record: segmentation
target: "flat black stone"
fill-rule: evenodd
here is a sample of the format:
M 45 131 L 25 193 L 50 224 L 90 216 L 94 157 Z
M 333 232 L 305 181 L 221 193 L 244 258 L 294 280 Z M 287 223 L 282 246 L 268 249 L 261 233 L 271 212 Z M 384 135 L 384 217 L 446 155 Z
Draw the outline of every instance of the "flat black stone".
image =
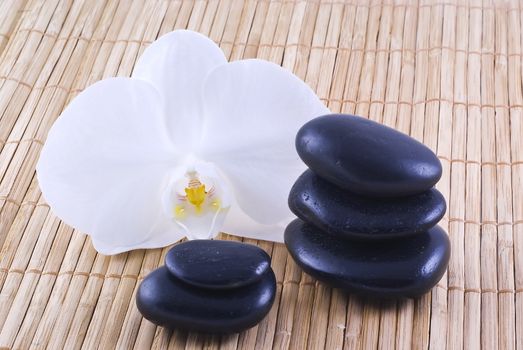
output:
M 446 212 L 445 200 L 441 193 L 434 188 L 416 195 L 394 198 L 381 198 L 365 197 L 340 188 L 326 181 L 314 174 L 311 170 L 307 170 L 298 179 L 290 191 L 289 200 L 289 207 L 298 217 L 329 233 L 350 238 L 374 239 L 395 238 L 423 232 L 436 225 Z
M 166 267 L 160 267 L 148 275 L 139 286 L 136 299 L 138 309 L 145 318 L 158 325 L 173 329 L 219 334 L 236 333 L 252 327 L 262 320 L 269 311 L 275 299 L 276 283 L 274 274 L 270 268 L 258 282 L 242 287 L 229 290 L 212 290 L 191 286 L 173 276 Z
M 258 281 L 270 268 L 270 258 L 264 250 L 256 246 L 239 242 L 218 240 L 192 240 L 175 245 L 167 254 L 165 260 L 167 269 L 175 276 L 187 283 L 196 286 L 213 289 L 227 289 L 241 287 Z
M 393 129 L 364 118 L 348 115 L 328 115 L 314 119 L 307 123 L 299 130 L 296 140 L 296 147 L 299 155 L 309 168 L 328 181 L 348 190 L 365 196 L 386 197 L 406 196 L 423 192 L 433 187 L 441 177 L 442 171 L 441 163 L 434 153 L 427 147 L 414 139 Z
M 450 243 L 447 235 L 438 225 L 424 233 L 401 239 L 381 241 L 368 241 L 340 239 L 332 235 L 323 232 L 315 227 L 296 218 L 286 229 L 284 237 L 286 246 L 296 263 L 308 274 L 335 287 L 339 287 L 346 291 L 364 296 L 383 298 L 415 297 L 426 293 L 441 279 L 447 267 L 450 255 Z

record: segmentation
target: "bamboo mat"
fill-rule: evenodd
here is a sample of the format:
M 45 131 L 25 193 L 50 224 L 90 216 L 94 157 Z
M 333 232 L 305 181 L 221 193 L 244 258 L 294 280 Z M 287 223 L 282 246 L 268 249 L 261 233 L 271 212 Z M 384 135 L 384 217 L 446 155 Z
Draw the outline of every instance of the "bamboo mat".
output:
M 429 349 L 523 349 L 523 106 L 522 35 L 523 3 L 494 1 L 400 3 L 282 0 L 241 1 L 21 0 L 0 0 L 0 275 L 0 348 L 91 348 L 284 349 Z M 35 164 L 50 126 L 69 101 L 85 87 L 107 76 L 129 76 L 136 60 L 146 46 L 158 36 L 177 28 L 188 28 L 206 34 L 218 43 L 231 60 L 259 57 L 281 64 L 306 81 L 334 112 L 356 113 L 399 129 L 424 142 L 438 154 L 445 170 L 438 187 L 448 200 L 448 212 L 441 225 L 449 231 L 453 249 L 448 272 L 432 292 L 419 299 L 390 302 L 368 302 L 332 289 L 303 274 L 289 257 L 283 245 L 254 241 L 271 254 L 278 282 L 277 297 L 272 311 L 258 326 L 240 334 L 221 337 L 166 331 L 142 319 L 133 301 L 139 281 L 162 262 L 166 249 L 136 251 L 111 257 L 96 254 L 86 236 L 65 225 L 52 214 L 42 198 L 35 176 Z

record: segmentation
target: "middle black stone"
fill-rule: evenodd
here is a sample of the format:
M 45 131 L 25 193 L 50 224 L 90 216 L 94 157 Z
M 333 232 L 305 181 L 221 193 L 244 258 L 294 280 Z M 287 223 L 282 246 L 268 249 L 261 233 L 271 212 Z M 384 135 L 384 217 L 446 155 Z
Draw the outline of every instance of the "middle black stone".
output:
M 298 179 L 291 190 L 289 198 L 289 207 L 298 217 L 322 230 L 332 234 L 349 238 L 364 238 L 379 239 L 400 237 L 423 232 L 436 225 L 446 212 L 445 200 L 441 193 L 434 188 L 417 195 L 397 198 L 374 198 L 361 196 L 340 188 L 326 181 L 314 174 L 311 170 L 306 170 Z

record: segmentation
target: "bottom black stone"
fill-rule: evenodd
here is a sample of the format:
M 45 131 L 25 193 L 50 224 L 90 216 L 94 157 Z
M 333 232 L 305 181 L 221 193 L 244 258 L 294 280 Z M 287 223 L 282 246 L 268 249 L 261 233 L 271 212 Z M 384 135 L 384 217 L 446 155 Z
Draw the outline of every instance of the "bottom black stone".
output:
M 325 233 L 315 227 L 297 219 L 290 223 L 285 232 L 285 244 L 296 263 L 308 274 L 335 287 L 341 288 L 349 292 L 365 296 L 384 298 L 416 297 L 429 291 L 441 278 L 446 270 L 450 256 L 450 244 L 447 234 L 438 226 L 432 228 L 425 232 L 409 237 L 394 240 L 378 241 L 360 241 L 343 239 L 333 235 Z
M 196 287 L 187 284 L 170 274 L 166 267 L 160 267 L 148 275 L 141 284 L 137 293 L 137 307 L 145 318 L 158 325 L 173 329 L 180 329 L 208 333 L 237 333 L 252 327 L 262 320 L 269 311 L 274 301 L 276 289 L 275 275 L 271 269 L 264 274 L 258 282 L 243 287 L 226 290 L 215 290 Z

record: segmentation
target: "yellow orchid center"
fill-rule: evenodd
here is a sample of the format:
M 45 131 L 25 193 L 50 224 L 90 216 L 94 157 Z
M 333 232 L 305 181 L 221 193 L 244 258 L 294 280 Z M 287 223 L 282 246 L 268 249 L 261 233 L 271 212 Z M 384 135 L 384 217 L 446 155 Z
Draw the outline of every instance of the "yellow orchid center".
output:
M 224 221 L 231 204 L 229 190 L 214 169 L 212 164 L 206 163 L 198 163 L 199 168 L 195 166 L 188 166 L 183 174 L 179 173 L 166 190 L 163 199 L 164 207 L 165 211 L 182 230 L 189 239 L 201 239 L 214 237 L 219 233 L 219 229 Z
M 186 172 L 187 182 L 183 190 L 185 195 L 180 195 L 174 205 L 172 211 L 175 219 L 185 219 L 189 215 L 194 214 L 199 216 L 203 214 L 207 211 L 214 212 L 218 211 L 222 208 L 220 199 L 217 195 L 214 187 L 211 187 L 208 191 L 205 184 L 201 182 L 198 174 L 195 170 Z
M 207 192 L 206 191 L 205 185 L 201 183 L 199 179 L 197 178 L 195 173 L 190 173 L 189 176 L 190 179 L 188 185 L 185 189 L 186 196 L 188 201 L 198 209 L 200 209 L 205 200 Z

